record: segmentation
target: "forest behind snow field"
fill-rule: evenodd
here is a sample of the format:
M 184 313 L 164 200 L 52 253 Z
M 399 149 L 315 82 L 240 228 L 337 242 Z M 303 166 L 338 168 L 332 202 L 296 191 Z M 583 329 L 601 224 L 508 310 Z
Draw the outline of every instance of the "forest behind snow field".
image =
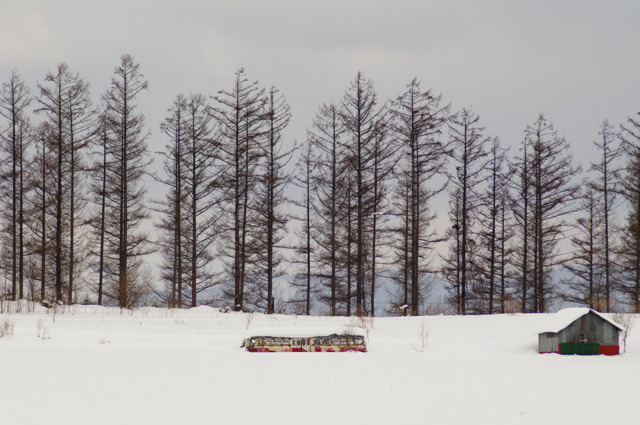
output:
M 510 152 L 485 127 L 470 107 L 455 112 L 442 96 L 413 79 L 396 98 L 380 99 L 371 80 L 359 71 L 339 101 L 320 105 L 309 121 L 306 140 L 294 143 L 282 137 L 293 113 L 284 95 L 275 87 L 264 88 L 241 69 L 235 73 L 232 85 L 214 94 L 176 95 L 159 127 L 166 147 L 157 154 L 148 149 L 150 131 L 137 102 L 149 85 L 134 57 L 125 54 L 112 74 L 110 87 L 94 103 L 87 82 L 62 62 L 32 89 L 15 70 L 0 91 L 0 300 L 27 299 L 44 303 L 115 305 L 126 308 L 149 304 L 178 308 L 207 305 L 236 310 L 336 315 L 417 315 L 431 313 L 478 314 L 551 311 L 560 301 L 606 311 L 640 311 L 640 119 L 634 112 L 621 124 L 603 121 L 594 137 L 599 158 L 580 167 L 572 160 L 569 143 L 543 114 L 525 128 L 519 148 Z M 444 284 L 445 296 L 434 303 L 429 294 L 435 284 Z M 149 193 L 149 186 L 162 187 L 161 193 Z

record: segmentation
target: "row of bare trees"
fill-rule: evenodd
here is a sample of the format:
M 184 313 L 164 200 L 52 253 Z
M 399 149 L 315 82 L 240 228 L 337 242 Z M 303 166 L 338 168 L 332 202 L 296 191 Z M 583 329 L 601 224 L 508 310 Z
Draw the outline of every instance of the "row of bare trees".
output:
M 163 278 L 168 288 L 160 293 L 169 306 L 198 306 L 198 295 L 217 285 L 230 282 L 222 289 L 237 310 L 258 308 L 270 312 L 274 312 L 274 280 L 283 274 L 281 244 L 289 217 L 284 211 L 287 196 L 285 189 L 292 176 L 286 169 L 294 150 L 283 145 L 282 134 L 291 117 L 289 104 L 274 86 L 267 91 L 247 79 L 243 69 L 236 72 L 232 89 L 220 91 L 211 101 L 202 95 L 178 95 L 161 127 L 171 142 L 164 153 L 166 179 L 161 180 L 170 188 L 167 200 L 160 203 L 163 263 Z M 209 294 L 203 302 L 212 302 Z
M 450 284 L 450 300 L 457 313 L 543 312 L 559 301 L 582 305 L 607 312 L 628 307 L 639 312 L 638 296 L 638 212 L 638 166 L 639 122 L 631 118 L 617 131 L 606 119 L 601 125 L 595 145 L 601 157 L 591 165 L 581 183 L 577 179 L 581 168 L 574 166 L 567 142 L 544 116 L 540 115 L 535 122 L 527 127 L 519 153 L 509 161 L 497 140 L 486 137 L 477 117 L 465 109 L 450 121 L 450 146 L 455 166 L 452 179 L 450 219 L 453 227 L 447 231 L 451 241 L 444 262 L 443 275 Z M 620 220 L 615 213 L 625 211 L 627 216 Z
M 149 135 L 135 99 L 149 87 L 134 58 L 125 54 L 98 106 L 92 106 L 88 83 L 63 63 L 45 77 L 35 97 L 15 71 L 2 87 L 0 110 L 2 117 L 2 249 L 1 264 L 3 297 L 70 303 L 86 301 L 129 307 L 153 299 L 171 307 L 232 303 L 235 310 L 281 311 L 290 303 L 296 312 L 356 315 L 374 314 L 384 308 L 389 314 L 423 314 L 428 303 L 428 290 L 438 277 L 446 282 L 450 307 L 458 314 L 548 311 L 559 298 L 609 312 L 624 303 L 640 311 L 640 123 L 632 118 L 617 130 L 605 120 L 595 144 L 602 157 L 590 167 L 584 182 L 577 182 L 580 169 L 573 164 L 568 143 L 543 115 L 525 129 L 521 149 L 510 158 L 497 137 L 490 137 L 470 107 L 454 113 L 438 93 L 422 89 L 417 78 L 407 84 L 405 92 L 390 101 L 380 101 L 372 81 L 359 72 L 338 102 L 322 105 L 310 125 L 305 143 L 298 146 L 283 138 L 292 114 L 288 102 L 274 86 L 267 90 L 238 69 L 230 88 L 211 96 L 177 94 L 159 128 L 167 146 L 159 153 L 164 169 L 148 181 L 152 155 L 146 145 Z M 164 188 L 151 207 L 144 202 L 148 184 Z M 160 285 L 152 285 L 151 253 L 158 253 Z M 439 200 L 449 193 L 449 219 L 436 215 Z M 296 292 L 285 296 L 278 292 L 283 281 Z M 389 305 L 377 306 L 381 290 Z M 30 107 L 41 121 L 32 125 Z
M 5 284 L 3 296 L 13 299 L 29 297 L 46 301 L 69 303 L 78 302 L 81 294 L 96 291 L 99 304 L 104 294 L 122 306 L 135 305 L 139 300 L 139 274 L 143 256 L 148 250 L 146 233 L 140 231 L 140 226 L 147 216 L 143 200 L 145 190 L 142 182 L 148 160 L 143 116 L 136 112 L 135 98 L 148 85 L 131 56 L 123 56 L 121 65 L 115 70 L 109 90 L 102 96 L 100 108 L 93 107 L 88 83 L 62 63 L 37 86 L 37 95 L 32 98 L 26 84 L 15 71 L 2 88 L 1 110 L 8 129 L 2 132 L 3 163 L 2 178 L 3 201 L 10 213 L 3 217 L 2 271 Z M 35 102 L 35 114 L 42 120 L 33 125 L 27 107 Z M 97 270 L 97 274 L 89 273 L 91 266 Z M 86 255 L 98 249 L 97 256 Z

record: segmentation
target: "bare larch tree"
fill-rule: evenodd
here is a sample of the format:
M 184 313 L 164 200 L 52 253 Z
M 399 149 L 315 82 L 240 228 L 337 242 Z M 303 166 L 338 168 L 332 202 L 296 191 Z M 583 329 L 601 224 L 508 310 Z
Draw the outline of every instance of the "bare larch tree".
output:
M 532 263 L 532 284 L 533 296 L 529 312 L 545 312 L 548 308 L 548 302 L 554 294 L 550 273 L 552 268 L 562 265 L 567 258 L 557 251 L 557 246 L 569 224 L 567 220 L 568 215 L 576 210 L 576 201 L 578 194 L 578 187 L 573 180 L 579 169 L 573 166 L 568 143 L 564 138 L 559 137 L 553 125 L 541 114 L 534 124 L 526 127 L 526 143 L 530 144 L 529 156 L 530 169 L 528 177 L 531 190 L 531 204 L 530 208 Z
M 482 195 L 481 206 L 479 210 L 480 226 L 479 238 L 480 246 L 480 254 L 479 261 L 482 278 L 486 283 L 481 289 L 485 292 L 481 297 L 488 300 L 484 310 L 491 315 L 497 311 L 504 313 L 506 293 L 505 282 L 506 265 L 505 261 L 508 256 L 506 249 L 506 242 L 502 239 L 510 233 L 503 227 L 506 223 L 502 219 L 507 207 L 506 203 L 508 187 L 506 164 L 506 150 L 500 146 L 499 138 L 494 138 L 490 147 L 486 171 L 488 184 L 485 191 Z M 496 301 L 500 302 L 500 310 L 496 309 Z
M 142 228 L 142 224 L 148 217 L 148 211 L 144 202 L 145 189 L 143 178 L 147 173 L 147 167 L 151 162 L 146 143 L 148 133 L 144 125 L 144 116 L 137 112 L 136 100 L 138 95 L 148 88 L 148 84 L 133 57 L 129 55 L 124 55 L 112 78 L 110 87 L 103 98 L 109 135 L 107 140 L 112 169 L 107 174 L 106 189 L 107 205 L 110 210 L 107 216 L 110 253 L 116 260 L 115 270 L 110 270 L 111 278 L 111 285 L 107 294 L 118 302 L 120 307 L 130 307 L 136 304 L 142 295 L 142 284 L 140 272 L 142 257 L 150 252 L 148 235 Z
M 594 142 L 601 156 L 599 162 L 593 163 L 591 168 L 596 174 L 591 183 L 592 187 L 602 200 L 597 204 L 601 209 L 602 220 L 601 225 L 604 245 L 603 262 L 605 292 L 604 297 L 605 302 L 604 306 L 600 306 L 600 310 L 610 313 L 612 306 L 612 299 L 615 285 L 612 279 L 612 244 L 614 213 L 616 201 L 615 179 L 618 174 L 618 160 L 620 156 L 620 150 L 618 144 L 618 136 L 609 122 L 605 120 L 600 126 L 599 139 Z
M 365 314 L 366 276 L 368 261 L 371 233 L 371 227 L 374 209 L 374 178 L 375 150 L 385 118 L 386 108 L 377 106 L 377 97 L 372 80 L 366 78 L 362 72 L 358 72 L 343 98 L 341 111 L 343 123 L 348 141 L 348 163 L 353 172 L 354 177 L 352 194 L 355 205 L 355 235 L 356 283 L 356 314 L 361 315 Z
M 9 241 L 10 249 L 5 251 L 10 262 L 1 266 L 7 269 L 11 284 L 11 300 L 23 299 L 25 274 L 24 268 L 25 252 L 25 181 L 27 177 L 25 171 L 27 164 L 26 152 L 30 142 L 30 126 L 27 108 L 31 101 L 29 89 L 18 73 L 14 69 L 8 82 L 3 83 L 0 95 L 0 115 L 6 120 L 6 127 L 0 129 L 0 191 L 3 220 L 8 224 L 2 236 L 2 241 Z
M 70 304 L 74 301 L 74 294 L 76 290 L 75 272 L 79 267 L 74 253 L 78 250 L 75 232 L 77 226 L 75 217 L 80 214 L 84 204 L 81 197 L 81 185 L 79 181 L 79 173 L 85 170 L 82 160 L 82 151 L 89 145 L 93 115 L 87 83 L 77 74 L 72 73 L 67 64 L 63 63 L 57 66 L 56 73 L 48 72 L 44 84 L 38 84 L 40 94 L 38 98 L 40 105 L 36 112 L 42 113 L 56 136 L 50 140 L 49 154 L 54 160 L 53 170 L 54 186 L 49 186 L 54 192 L 55 203 L 54 226 L 55 241 L 53 249 L 55 250 L 55 301 L 65 301 Z M 66 288 L 66 294 L 62 293 Z
M 430 90 L 422 91 L 419 81 L 415 78 L 407 86 L 407 90 L 391 103 L 391 136 L 399 148 L 400 156 L 398 166 L 396 195 L 402 199 L 397 199 L 396 203 L 402 205 L 401 224 L 398 228 L 402 241 L 400 245 L 399 258 L 403 267 L 400 301 L 404 311 L 418 316 L 421 302 L 421 276 L 428 272 L 433 272 L 433 266 L 429 266 L 429 254 L 438 240 L 435 231 L 431 228 L 434 216 L 430 211 L 429 206 L 433 198 L 444 190 L 446 182 L 443 178 L 438 182 L 437 177 L 443 172 L 446 161 L 446 145 L 441 139 L 442 130 L 449 117 L 450 105 L 441 105 L 441 95 L 436 95 Z
M 290 107 L 285 98 L 275 87 L 271 87 L 266 94 L 263 114 L 264 124 L 264 133 L 260 141 L 261 157 L 256 188 L 256 237 L 253 241 L 252 250 L 255 257 L 255 265 L 257 272 L 252 279 L 257 297 L 256 304 L 268 313 L 275 313 L 274 279 L 285 273 L 281 267 L 283 256 L 281 252 L 283 239 L 286 233 L 286 225 L 290 218 L 284 205 L 288 202 L 287 189 L 292 180 L 291 172 L 287 168 L 295 148 L 285 144 L 282 137 L 291 117 Z
M 472 298 L 476 309 L 481 309 L 478 303 L 481 292 L 482 279 L 478 279 L 478 258 L 474 255 L 477 251 L 476 243 L 478 230 L 476 226 L 481 202 L 480 190 L 484 177 L 484 171 L 487 165 L 488 146 L 490 139 L 484 135 L 484 127 L 479 126 L 479 117 L 470 110 L 465 108 L 453 117 L 449 122 L 449 143 L 450 153 L 455 169 L 451 176 L 450 180 L 454 188 L 459 189 L 453 193 L 453 197 L 461 197 L 459 206 L 460 266 L 460 288 L 456 288 L 456 296 L 459 296 L 458 303 L 458 314 L 467 314 L 468 298 Z M 459 241 L 452 242 L 457 246 Z
M 225 237 L 226 244 L 222 254 L 230 260 L 230 272 L 233 282 L 233 287 L 229 294 L 234 298 L 234 310 L 241 311 L 245 308 L 245 285 L 248 269 L 251 263 L 249 246 L 254 235 L 250 226 L 252 224 L 255 201 L 255 188 L 257 177 L 257 168 L 262 154 L 258 140 L 264 133 L 263 109 L 265 101 L 264 90 L 259 88 L 257 81 L 249 82 L 243 68 L 236 72 L 232 89 L 228 91 L 220 91 L 215 98 L 217 104 L 214 108 L 216 119 L 220 129 L 221 140 L 221 161 L 226 171 L 224 179 L 226 195 L 223 200 L 226 211 L 226 233 L 231 233 L 231 237 Z
M 313 189 L 313 200 L 312 205 L 314 220 L 314 239 L 318 245 L 316 257 L 319 267 L 318 275 L 323 286 L 328 289 L 328 293 L 320 296 L 329 307 L 330 314 L 334 316 L 338 314 L 341 304 L 346 301 L 340 294 L 346 294 L 344 270 L 340 268 L 340 256 L 341 246 L 346 246 L 348 242 L 346 236 L 346 222 L 339 219 L 345 215 L 347 207 L 346 185 L 343 184 L 346 169 L 345 158 L 345 147 L 342 138 L 344 129 L 341 122 L 339 109 L 334 103 L 322 105 L 317 113 L 312 125 L 307 134 L 307 142 L 311 151 L 310 166 L 313 172 L 310 183 Z
M 621 290 L 626 295 L 625 300 L 635 313 L 640 312 L 640 118 L 628 117 L 627 122 L 622 125 L 621 136 L 625 162 L 619 183 L 621 187 L 623 196 L 629 206 L 625 222 L 623 226 L 619 251 L 622 269 L 622 277 Z
M 577 234 L 571 238 L 573 253 L 570 260 L 565 267 L 569 272 L 569 276 L 563 279 L 563 287 L 565 291 L 561 295 L 564 300 L 575 303 L 581 304 L 593 309 L 602 310 L 606 309 L 606 270 L 604 266 L 605 249 L 604 220 L 603 208 L 601 204 L 602 199 L 596 191 L 592 182 L 587 182 L 582 186 L 586 188 L 580 199 L 581 213 L 576 222 Z

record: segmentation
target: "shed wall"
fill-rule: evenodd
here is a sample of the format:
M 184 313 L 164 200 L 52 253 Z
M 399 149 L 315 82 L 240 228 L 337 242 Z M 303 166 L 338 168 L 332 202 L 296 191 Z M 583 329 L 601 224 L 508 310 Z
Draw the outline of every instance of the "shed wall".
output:
M 575 343 L 579 342 L 590 343 L 598 343 L 602 345 L 618 345 L 618 329 L 608 322 L 596 315 L 590 312 L 576 320 L 558 333 L 559 337 L 559 343 Z
M 589 312 L 579 318 L 557 333 L 551 332 L 539 333 L 539 353 L 560 353 L 562 344 L 581 344 L 585 346 L 593 344 L 599 345 L 600 349 L 600 354 L 606 354 L 610 355 L 619 353 L 619 329 L 596 314 Z
M 549 332 L 539 334 L 539 353 L 553 353 L 558 352 L 559 341 L 557 333 Z

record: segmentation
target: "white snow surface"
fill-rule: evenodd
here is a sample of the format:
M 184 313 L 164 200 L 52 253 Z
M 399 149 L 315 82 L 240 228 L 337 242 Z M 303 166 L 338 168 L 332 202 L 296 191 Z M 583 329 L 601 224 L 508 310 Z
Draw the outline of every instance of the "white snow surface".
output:
M 566 356 L 537 353 L 537 331 L 551 316 L 544 314 L 525 314 L 482 316 L 435 316 L 400 318 L 377 318 L 367 323 L 354 318 L 315 317 L 228 313 L 205 307 L 183 310 L 143 308 L 132 311 L 92 306 L 57 307 L 57 311 L 27 304 L 3 303 L 0 325 L 13 324 L 13 333 L 0 338 L 0 424 L 14 425 L 27 424 L 153 424 L 393 424 L 402 423 L 433 424 L 640 424 L 640 324 L 636 315 L 627 340 L 627 352 L 619 356 Z M 253 329 L 363 327 L 368 337 L 368 353 L 251 353 L 241 350 L 242 337 Z
M 575 307 L 571 308 L 565 308 L 553 314 L 545 315 L 545 319 L 538 331 L 538 333 L 549 332 L 557 333 L 572 323 L 579 318 L 587 314 L 591 311 L 621 330 L 625 330 L 623 326 L 617 323 L 612 319 L 596 311 L 589 308 Z

